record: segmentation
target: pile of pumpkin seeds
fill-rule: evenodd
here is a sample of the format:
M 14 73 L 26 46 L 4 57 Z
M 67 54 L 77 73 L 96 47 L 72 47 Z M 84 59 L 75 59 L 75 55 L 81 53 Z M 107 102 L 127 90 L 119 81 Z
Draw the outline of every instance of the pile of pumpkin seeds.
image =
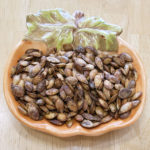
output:
M 80 46 L 76 49 L 73 50 L 72 48 L 67 46 L 64 51 L 57 52 L 55 48 L 49 50 L 47 54 L 44 55 L 39 49 L 28 49 L 22 57 L 18 61 L 16 66 L 12 68 L 12 75 L 11 73 L 12 81 L 11 88 L 14 96 L 19 104 L 18 109 L 21 113 L 28 116 L 34 120 L 39 120 L 46 119 L 51 123 L 59 126 L 65 124 L 70 128 L 76 120 L 85 128 L 92 128 L 104 123 L 111 121 L 113 119 L 126 119 L 130 114 L 132 109 L 136 107 L 140 102 L 139 96 L 143 95 L 141 91 L 136 91 L 137 72 L 132 64 L 133 60 L 131 56 L 127 53 L 115 54 L 107 52 L 98 51 L 90 47 L 84 48 Z

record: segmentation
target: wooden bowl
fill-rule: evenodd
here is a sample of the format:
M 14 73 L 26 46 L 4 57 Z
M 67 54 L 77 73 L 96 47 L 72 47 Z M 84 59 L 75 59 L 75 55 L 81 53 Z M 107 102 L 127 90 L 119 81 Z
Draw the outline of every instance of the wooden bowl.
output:
M 136 89 L 138 91 L 142 91 L 143 94 L 141 98 L 141 103 L 134 109 L 132 111 L 131 115 L 126 119 L 122 120 L 120 119 L 116 120 L 112 120 L 112 121 L 105 124 L 103 124 L 95 128 L 91 129 L 86 129 L 80 126 L 79 122 L 74 122 L 73 126 L 71 128 L 67 128 L 66 125 L 60 126 L 56 126 L 48 122 L 47 120 L 35 121 L 26 116 L 22 115 L 18 110 L 17 108 L 18 104 L 13 95 L 11 89 L 11 84 L 12 80 L 10 77 L 11 72 L 11 68 L 16 65 L 18 59 L 24 54 L 27 49 L 34 48 L 39 49 L 45 52 L 47 47 L 44 43 L 40 42 L 22 41 L 18 44 L 16 48 L 11 54 L 8 59 L 8 61 L 5 69 L 4 80 L 3 85 L 4 83 L 4 92 L 6 100 L 7 103 L 10 110 L 17 119 L 22 123 L 34 129 L 60 137 L 68 137 L 77 135 L 94 136 L 98 136 L 111 131 L 113 130 L 120 129 L 124 127 L 126 127 L 132 124 L 138 119 L 141 114 L 143 110 L 146 98 L 146 78 L 144 68 L 142 63 L 138 55 L 130 47 L 126 42 L 119 38 L 119 53 L 124 52 L 125 52 L 129 53 L 132 57 L 134 61 L 133 62 L 134 66 L 136 69 L 138 73 L 138 77 Z

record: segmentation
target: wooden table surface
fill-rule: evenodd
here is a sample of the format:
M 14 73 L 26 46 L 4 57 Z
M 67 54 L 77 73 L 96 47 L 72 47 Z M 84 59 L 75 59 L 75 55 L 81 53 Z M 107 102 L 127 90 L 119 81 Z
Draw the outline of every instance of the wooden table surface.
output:
M 90 150 L 88 149 L 97 150 L 99 149 L 104 150 L 150 150 L 150 83 L 150 54 L 150 17 L 149 19 L 150 11 L 150 0 L 0 0 L 0 70 L 1 71 L 0 76 L 0 134 L 0 150 L 52 150 L 50 149 L 58 150 L 62 149 L 67 150 Z M 26 30 L 25 18 L 26 14 L 31 12 L 35 12 L 40 9 L 57 8 L 56 7 L 63 8 L 68 11 L 72 13 L 76 10 L 83 10 L 86 14 L 91 16 L 96 15 L 101 17 L 110 23 L 114 23 L 119 25 L 123 27 L 124 31 L 121 36 L 125 40 L 138 52 L 142 59 L 146 70 L 148 80 L 147 81 L 147 100 L 144 111 L 140 118 L 136 123 L 131 126 L 127 128 L 116 131 L 97 137 L 86 137 L 80 136 L 68 138 L 63 139 L 35 131 L 24 126 L 17 120 L 14 117 L 9 111 L 5 101 L 2 84 L 3 84 L 3 74 L 7 57 L 12 50 L 18 42 L 23 36 Z

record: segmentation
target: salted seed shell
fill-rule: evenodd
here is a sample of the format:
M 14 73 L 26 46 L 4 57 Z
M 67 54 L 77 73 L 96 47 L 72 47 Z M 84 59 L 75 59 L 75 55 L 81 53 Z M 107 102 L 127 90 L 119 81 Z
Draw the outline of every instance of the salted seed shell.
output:
M 138 98 L 142 96 L 142 92 L 140 91 L 138 92 L 137 92 L 133 95 L 132 100 L 138 99 Z
M 77 115 L 77 112 L 68 112 L 68 116 L 67 117 L 68 119 L 73 117 Z
M 131 113 L 131 111 L 127 111 L 129 112 L 124 113 L 119 116 L 121 119 L 125 119 L 128 118 Z
M 104 59 L 103 62 L 106 66 L 107 65 L 112 61 L 112 58 L 108 57 Z
M 71 128 L 73 124 L 73 120 L 69 120 L 65 122 L 67 123 L 66 124 L 68 128 Z
M 15 76 L 16 71 L 16 67 L 14 65 L 11 69 L 11 78 L 14 74 Z
M 27 107 L 27 111 L 30 118 L 34 120 L 39 120 L 39 113 L 38 109 L 34 103 L 28 103 Z
M 64 100 L 66 99 L 66 94 L 64 90 L 60 90 L 60 94 L 59 92 L 61 98 Z
M 78 74 L 80 73 L 76 74 L 76 78 L 81 82 L 86 83 L 84 84 L 88 84 L 88 81 L 87 80 L 83 74 Z
M 72 76 L 72 72 L 71 69 L 67 68 L 66 67 L 64 71 L 66 76 L 69 77 L 67 76 Z
M 21 75 L 14 75 L 13 78 L 13 85 L 17 85 L 21 79 L 20 76 Z
M 50 112 L 44 116 L 46 119 L 54 119 L 57 115 L 57 113 L 55 112 Z
M 113 88 L 113 85 L 110 81 L 106 80 L 104 82 L 104 87 L 110 90 Z
M 112 116 L 108 115 L 102 119 L 101 122 L 102 123 L 106 123 L 112 120 Z
M 37 84 L 43 80 L 44 79 L 42 74 L 39 74 L 34 77 L 32 82 L 34 83 L 32 84 Z
M 108 108 L 108 105 L 106 101 L 102 99 L 99 98 L 99 102 L 102 107 L 106 109 Z
M 69 60 L 68 57 L 64 56 L 59 56 L 58 59 L 59 59 L 61 63 L 66 63 L 64 64 L 68 63 Z
M 67 105 L 70 111 L 76 112 L 78 110 L 77 105 L 73 100 L 71 100 L 67 102 Z
M 39 106 L 39 107 L 43 112 L 48 113 L 49 113 L 49 111 L 47 107 L 45 106 Z
M 90 72 L 89 76 L 91 81 L 94 80 L 95 77 L 98 73 L 99 72 L 95 69 L 91 71 Z
M 102 86 L 102 79 L 100 74 L 97 74 L 94 79 L 95 88 L 100 89 Z
M 35 89 L 39 92 L 42 92 L 46 87 L 46 80 L 44 80 L 40 82 L 37 84 L 37 89 Z
M 110 99 L 109 103 L 110 103 L 114 102 L 117 98 L 118 97 L 118 93 L 115 94 L 114 93 Z
M 49 89 L 53 87 L 55 82 L 55 80 L 56 79 L 52 78 L 48 81 L 47 89 Z
M 75 116 L 75 119 L 80 122 L 83 121 L 84 117 L 83 119 L 82 115 L 79 115 L 79 114 Z
M 104 110 L 99 106 L 95 108 L 95 111 L 98 116 L 100 116 L 101 119 L 104 115 Z
M 54 57 L 50 56 L 48 58 L 47 56 L 47 61 L 51 63 L 56 63 L 54 64 L 60 63 L 60 60 Z
M 60 126 L 64 124 L 64 123 L 58 120 L 54 119 L 52 120 L 49 121 L 49 122 L 55 125 L 56 125 Z
M 45 101 L 42 99 L 38 99 L 36 102 L 37 105 L 41 105 L 40 106 L 45 104 Z
M 95 62 L 97 66 L 100 70 L 103 70 L 103 64 L 101 58 L 97 57 L 95 57 Z
M 33 84 L 31 82 L 27 81 L 25 81 L 25 89 L 30 92 L 34 91 L 33 90 Z
M 27 111 L 22 107 L 18 105 L 18 107 L 17 107 L 20 113 L 24 114 L 22 115 L 27 115 Z
M 136 84 L 135 80 L 131 80 L 128 84 L 128 86 L 127 87 L 131 89 L 131 88 L 135 88 Z
M 125 53 L 121 53 L 120 56 L 120 58 L 126 61 L 131 62 L 133 61 L 132 57 L 127 53 L 123 52 Z
M 86 63 L 83 59 L 79 58 L 74 58 L 74 60 L 75 64 L 80 65 L 82 67 L 83 67 L 87 64 Z
M 126 103 L 122 105 L 120 109 L 119 114 L 123 114 L 123 113 L 127 112 L 132 109 L 132 102 L 126 102 Z
M 64 110 L 64 103 L 61 99 L 57 99 L 55 103 L 55 104 L 57 111 L 62 113 Z
M 110 90 L 109 90 L 104 87 L 103 88 L 103 93 L 104 93 L 107 100 L 110 100 Z
M 20 63 L 19 64 L 24 67 L 28 66 L 29 65 L 29 61 L 22 60 L 18 62 Z
M 81 126 L 87 128 L 93 128 L 93 124 L 92 121 L 88 120 L 84 120 L 81 122 Z
M 46 91 L 46 95 L 51 95 L 49 96 L 54 95 L 55 95 L 60 91 L 58 89 L 52 88 Z
M 57 116 L 57 120 L 58 120 L 63 122 L 67 120 L 67 118 L 66 114 L 62 113 L 59 113 Z
M 74 53 L 73 51 L 68 51 L 70 52 L 66 52 L 64 56 L 65 56 L 69 58 L 71 58 Z
M 63 88 L 64 92 L 65 90 L 66 95 L 67 95 L 71 97 L 73 97 L 73 93 L 71 89 L 70 89 L 68 85 L 64 85 Z
M 24 95 L 24 88 L 21 87 L 17 85 L 12 85 L 11 88 L 14 96 L 19 97 L 23 97 Z
M 129 97 L 129 95 L 130 97 L 132 92 L 131 89 L 126 88 L 122 88 L 119 92 L 118 96 L 122 99 L 125 99 Z
M 122 84 L 115 84 L 115 89 L 120 90 L 124 87 L 123 86 Z
M 45 106 L 50 110 L 55 110 L 56 109 L 55 106 L 46 104 Z
M 36 100 L 27 95 L 26 95 L 22 98 L 27 102 L 33 102 L 34 104 L 35 101 Z
M 47 97 L 42 97 L 42 98 L 45 102 L 46 104 L 50 105 L 54 105 L 52 99 L 51 99 Z
M 54 84 L 53 88 L 54 87 L 58 89 L 62 86 L 62 82 L 61 79 L 57 78 L 56 77 Z
M 107 100 L 106 96 L 105 95 L 102 91 L 98 90 L 97 91 L 97 92 L 101 99 L 102 97 L 103 100 Z
M 66 81 L 70 83 L 70 84 L 74 86 L 75 85 L 76 85 L 78 81 L 75 77 L 70 76 L 66 78 Z
M 41 66 L 38 62 L 38 64 L 34 66 L 29 69 L 29 75 L 31 78 L 36 76 L 36 74 L 41 70 Z
M 62 74 L 58 73 L 56 73 L 56 75 L 58 78 L 59 79 L 62 81 L 64 80 L 64 78 Z
M 89 86 L 91 89 L 95 89 L 95 85 L 93 81 L 89 81 Z
M 101 124 L 101 122 L 95 122 L 93 123 L 92 121 L 88 120 L 84 120 L 81 122 L 81 126 L 87 128 L 93 128 Z
M 93 121 L 100 121 L 101 120 L 100 117 L 91 115 L 92 114 L 87 113 L 83 113 L 82 115 L 85 119 Z
M 94 69 L 94 65 L 90 64 L 87 64 L 83 69 L 83 70 L 87 70 L 90 71 Z
M 117 109 L 115 104 L 111 103 L 109 106 L 109 107 L 111 111 L 111 112 L 115 113 Z
M 117 110 L 120 110 L 121 104 L 121 100 L 118 98 L 117 97 L 116 104 Z
M 116 64 L 120 66 L 124 66 L 125 62 L 124 59 L 122 59 L 118 57 L 113 57 L 113 60 Z
M 139 100 L 133 100 L 132 103 L 132 108 L 134 108 L 139 105 L 141 101 Z
M 89 58 L 84 55 L 81 54 L 81 58 L 87 63 L 92 65 L 95 66 L 95 63 Z

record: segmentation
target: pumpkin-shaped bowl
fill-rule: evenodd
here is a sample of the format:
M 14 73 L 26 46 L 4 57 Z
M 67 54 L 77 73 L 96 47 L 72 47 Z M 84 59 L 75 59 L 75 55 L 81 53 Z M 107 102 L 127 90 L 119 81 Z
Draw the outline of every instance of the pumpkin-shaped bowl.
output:
M 74 122 L 73 126 L 71 128 L 67 128 L 66 125 L 61 126 L 57 126 L 50 123 L 46 120 L 35 121 L 26 116 L 22 115 L 18 110 L 17 108 L 18 104 L 13 95 L 11 89 L 11 81 L 12 83 L 11 74 L 11 68 L 16 65 L 18 59 L 24 54 L 27 49 L 33 48 L 38 49 L 44 52 L 46 52 L 47 47 L 45 46 L 47 45 L 42 42 L 32 41 L 24 41 L 24 40 L 20 42 L 19 43 L 15 49 L 10 55 L 8 58 L 7 64 L 5 69 L 3 86 L 4 90 L 5 98 L 8 106 L 10 110 L 13 114 L 19 121 L 27 126 L 40 131 L 57 136 L 62 137 L 68 137 L 77 135 L 92 136 L 98 136 L 111 131 L 123 128 L 129 126 L 135 122 L 140 116 L 143 110 L 146 99 L 146 77 L 144 68 L 142 63 L 139 57 L 136 53 L 125 41 L 120 38 L 118 39 L 119 43 L 119 49 L 118 53 L 125 52 L 129 53 L 132 56 L 133 60 L 133 64 L 136 69 L 138 73 L 138 79 L 136 85 L 136 90 L 138 91 L 142 91 L 141 103 L 134 109 L 133 108 L 132 112 L 128 118 L 123 120 L 119 119 L 117 120 L 113 120 L 107 123 L 99 125 L 98 127 L 90 129 L 83 128 L 78 122 Z

